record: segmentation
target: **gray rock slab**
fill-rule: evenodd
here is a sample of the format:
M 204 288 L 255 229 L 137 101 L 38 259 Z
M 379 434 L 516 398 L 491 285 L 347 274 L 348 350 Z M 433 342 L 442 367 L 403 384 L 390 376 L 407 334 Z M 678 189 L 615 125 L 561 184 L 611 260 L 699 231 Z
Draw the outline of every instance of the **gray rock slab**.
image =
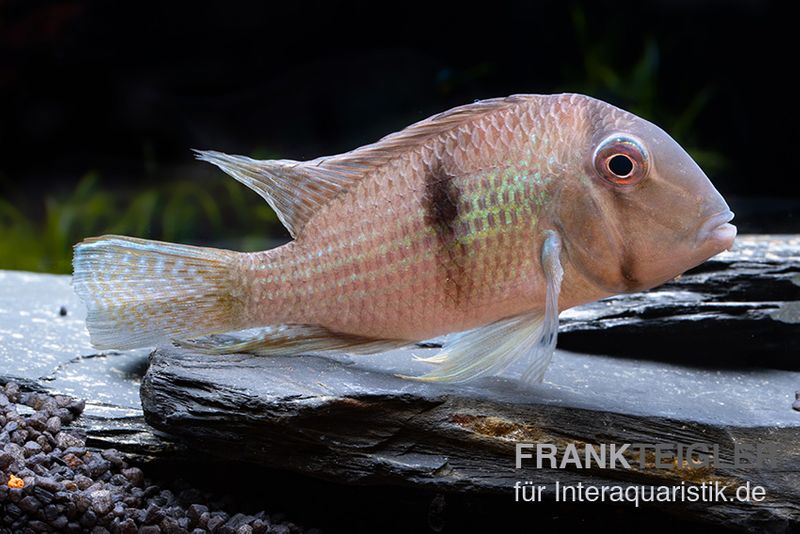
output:
M 688 368 L 666 363 L 572 353 L 558 350 L 542 384 L 528 385 L 510 379 L 486 378 L 472 383 L 452 385 L 417 382 L 399 378 L 394 374 L 421 375 L 428 369 L 428 364 L 414 360 L 414 356 L 426 357 L 437 353 L 435 348 L 402 349 L 376 355 L 352 357 L 317 355 L 268 358 L 242 354 L 210 357 L 175 348 L 161 347 L 153 356 L 154 366 L 147 378 L 152 378 L 154 373 L 174 373 L 173 380 L 188 387 L 200 384 L 207 388 L 241 388 L 247 396 L 274 399 L 297 397 L 323 399 L 361 395 L 431 397 L 449 395 L 514 403 L 529 403 L 640 416 L 664 417 L 717 426 L 754 426 L 800 428 L 800 413 L 791 408 L 800 382 L 800 373 L 774 370 L 716 370 Z
M 84 399 L 88 402 L 81 422 L 92 442 L 134 451 L 141 450 L 155 451 L 159 449 L 159 441 L 143 421 L 139 391 L 141 380 L 147 365 L 148 350 L 100 353 L 91 346 L 85 326 L 86 309 L 71 289 L 71 277 L 64 276 L 0 270 L 0 381 L 14 380 L 33 388 Z
M 441 490 L 513 494 L 514 483 L 527 480 L 553 488 L 554 483 L 675 485 L 684 482 L 717 482 L 736 487 L 749 483 L 763 486 L 772 499 L 766 506 L 719 503 L 681 506 L 682 513 L 725 524 L 776 526 L 780 530 L 800 520 L 800 414 L 792 410 L 787 392 L 797 383 L 798 373 L 700 373 L 652 361 L 632 369 L 631 361 L 558 352 L 545 383 L 532 387 L 506 379 L 488 378 L 469 385 L 451 386 L 411 382 L 395 377 L 393 372 L 420 372 L 422 363 L 412 361 L 412 353 L 423 354 L 428 349 L 396 351 L 371 358 L 351 360 L 313 356 L 263 358 L 250 355 L 230 355 L 211 358 L 175 348 L 159 348 L 153 353 L 142 391 L 147 422 L 182 439 L 190 449 L 330 479 L 362 484 L 388 483 L 437 488 Z M 554 444 L 562 453 L 568 444 L 672 443 L 718 445 L 721 457 L 732 458 L 736 446 L 754 447 L 772 446 L 773 465 L 756 469 L 725 465 L 709 470 L 608 469 L 514 470 L 514 447 L 517 442 Z

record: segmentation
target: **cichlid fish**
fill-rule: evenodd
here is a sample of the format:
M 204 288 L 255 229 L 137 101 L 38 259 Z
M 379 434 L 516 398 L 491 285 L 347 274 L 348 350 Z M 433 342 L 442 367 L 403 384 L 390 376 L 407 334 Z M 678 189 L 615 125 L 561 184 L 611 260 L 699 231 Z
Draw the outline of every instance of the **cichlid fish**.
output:
M 655 287 L 731 246 L 736 234 L 731 210 L 696 163 L 667 133 L 649 122 L 599 100 L 576 94 L 556 95 L 519 95 L 476 102 L 441 113 L 351 152 L 304 162 L 285 160 L 260 161 L 216 152 L 197 152 L 199 159 L 212 163 L 261 195 L 276 212 L 295 240 L 269 251 L 245 253 L 116 236 L 90 238 L 75 246 L 73 286 L 88 308 L 87 326 L 94 346 L 103 349 L 127 349 L 174 341 L 211 353 L 248 351 L 267 355 L 339 350 L 354 353 L 372 353 L 459 331 L 430 362 L 433 370 L 417 379 L 459 382 L 490 374 L 510 373 L 527 381 L 540 381 L 555 349 L 559 311 L 607 296 Z M 260 333 L 241 341 L 221 342 L 207 335 L 262 327 Z

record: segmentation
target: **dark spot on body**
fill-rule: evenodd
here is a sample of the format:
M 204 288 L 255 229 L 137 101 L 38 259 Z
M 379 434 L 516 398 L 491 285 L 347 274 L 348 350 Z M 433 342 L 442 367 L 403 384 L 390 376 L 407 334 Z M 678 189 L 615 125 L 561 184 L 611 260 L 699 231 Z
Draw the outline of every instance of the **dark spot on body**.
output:
M 66 307 L 62 305 L 59 310 L 59 316 L 63 316 L 62 317 L 67 315 L 67 309 Z
M 460 306 L 465 296 L 463 291 L 467 281 L 465 270 L 465 263 L 466 253 L 464 245 L 458 241 L 458 235 L 457 226 L 459 218 L 460 192 L 454 180 L 454 176 L 447 171 L 441 162 L 436 162 L 428 171 L 425 177 L 425 195 L 423 200 L 425 212 L 425 222 L 435 230 L 437 241 L 437 264 L 441 280 L 445 287 L 445 293 L 456 307 Z
M 426 222 L 437 229 L 437 233 L 453 233 L 453 224 L 458 216 L 458 198 L 459 194 L 453 183 L 453 179 L 440 164 L 431 169 L 425 179 L 426 189 L 425 204 L 426 214 Z

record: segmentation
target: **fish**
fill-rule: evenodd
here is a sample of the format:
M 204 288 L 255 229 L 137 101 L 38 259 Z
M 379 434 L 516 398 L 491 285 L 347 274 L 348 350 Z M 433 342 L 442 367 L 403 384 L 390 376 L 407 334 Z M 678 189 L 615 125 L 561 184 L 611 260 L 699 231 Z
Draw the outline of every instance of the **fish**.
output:
M 248 253 L 111 235 L 85 239 L 74 247 L 73 288 L 88 308 L 86 323 L 92 344 L 99 349 L 130 349 L 172 342 L 211 354 L 246 352 L 268 356 L 338 351 L 370 355 L 446 335 L 441 351 L 426 359 L 430 372 L 405 378 L 433 382 L 463 383 L 487 376 L 506 376 L 533 384 L 541 382 L 555 350 L 560 311 L 616 294 L 642 291 L 660 285 L 732 246 L 737 232 L 729 206 L 691 156 L 659 126 L 603 101 L 581 94 L 518 95 L 473 102 L 427 118 L 370 144 L 342 154 L 305 161 L 255 159 L 213 151 L 196 151 L 196 157 L 215 166 L 264 197 L 294 240 L 270 250 Z M 244 332 L 246 337 L 219 336 Z

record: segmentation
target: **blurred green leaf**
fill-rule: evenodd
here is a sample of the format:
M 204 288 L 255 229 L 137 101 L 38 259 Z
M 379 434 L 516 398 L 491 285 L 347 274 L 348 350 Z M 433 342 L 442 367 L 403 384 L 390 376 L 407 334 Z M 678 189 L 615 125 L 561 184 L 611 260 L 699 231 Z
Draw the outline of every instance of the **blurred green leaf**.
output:
M 45 196 L 43 217 L 36 217 L 32 206 L 17 206 L 9 200 L 0 199 L 0 268 L 63 273 L 71 272 L 72 245 L 87 237 L 111 233 L 170 241 L 205 243 L 209 236 L 214 236 L 216 245 L 251 250 L 270 248 L 282 230 L 275 214 L 261 198 L 233 180 L 224 178 L 214 181 L 212 185 L 196 180 L 168 180 L 161 186 L 147 188 L 131 196 L 122 191 L 105 190 L 98 174 L 92 171 L 80 177 L 70 194 Z

